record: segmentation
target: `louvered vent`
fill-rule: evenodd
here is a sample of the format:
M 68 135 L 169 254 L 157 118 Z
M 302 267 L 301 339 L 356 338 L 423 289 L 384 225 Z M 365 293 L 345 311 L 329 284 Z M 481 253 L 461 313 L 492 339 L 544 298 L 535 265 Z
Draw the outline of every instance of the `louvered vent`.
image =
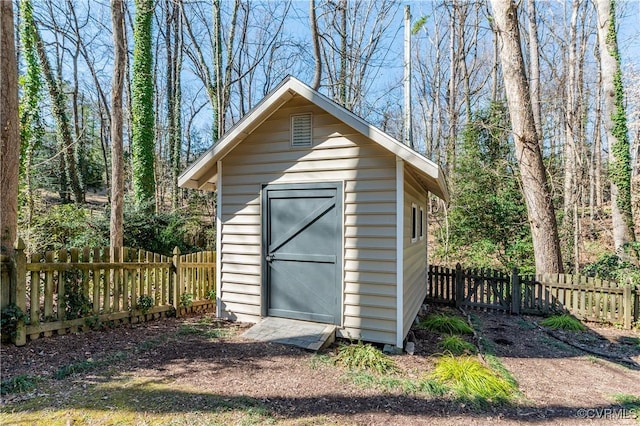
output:
M 309 113 L 291 116 L 291 145 L 294 147 L 310 147 L 312 144 L 312 114 Z

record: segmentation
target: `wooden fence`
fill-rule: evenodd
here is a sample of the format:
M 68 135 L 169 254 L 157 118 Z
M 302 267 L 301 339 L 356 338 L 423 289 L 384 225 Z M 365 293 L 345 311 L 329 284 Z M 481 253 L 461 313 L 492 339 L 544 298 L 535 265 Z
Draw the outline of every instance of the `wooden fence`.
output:
M 544 274 L 537 276 L 520 276 L 516 268 L 511 274 L 487 269 L 463 269 L 459 264 L 453 269 L 430 264 L 427 289 L 427 301 L 449 304 L 462 307 L 490 309 L 517 314 L 523 313 L 544 315 L 555 312 L 568 312 L 581 319 L 622 325 L 626 328 L 630 328 L 640 315 L 640 286 L 634 286 L 629 282 L 621 284 L 585 276 L 564 274 Z
M 187 312 L 215 308 L 215 252 L 208 251 L 182 255 L 177 247 L 172 258 L 138 249 L 108 247 L 61 250 L 25 256 L 23 243 L 19 240 L 12 262 L 1 261 L 3 308 L 9 302 L 14 304 L 27 315 L 27 321 L 19 321 L 14 342 L 18 345 L 26 344 L 26 337 L 32 340 L 42 336 L 49 336 L 54 332 L 63 334 L 71 330 L 111 325 L 124 322 L 139 322 L 167 315 L 181 315 Z

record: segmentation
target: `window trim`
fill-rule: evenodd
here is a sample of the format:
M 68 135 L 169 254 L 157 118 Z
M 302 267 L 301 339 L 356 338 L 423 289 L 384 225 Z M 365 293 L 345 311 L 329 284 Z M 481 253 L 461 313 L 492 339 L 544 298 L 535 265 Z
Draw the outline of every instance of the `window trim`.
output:
M 411 203 L 411 243 L 415 243 L 418 239 L 418 207 L 415 203 Z
M 418 234 L 421 241 L 424 240 L 425 235 L 424 231 L 425 227 L 425 212 L 423 206 L 419 206 L 419 230 Z

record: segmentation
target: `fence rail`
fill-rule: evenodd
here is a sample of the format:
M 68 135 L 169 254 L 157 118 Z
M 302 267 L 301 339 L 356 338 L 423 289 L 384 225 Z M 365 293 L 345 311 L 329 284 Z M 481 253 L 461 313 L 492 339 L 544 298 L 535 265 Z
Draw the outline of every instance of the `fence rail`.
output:
M 51 251 L 25 256 L 23 243 L 19 240 L 13 259 L 1 259 L 0 270 L 2 281 L 2 308 L 12 302 L 27 315 L 27 321 L 18 321 L 15 339 L 16 344 L 21 345 L 42 335 L 49 336 L 55 332 L 63 334 L 70 330 L 94 327 L 104 323 L 139 322 L 171 314 L 181 315 L 189 311 L 215 308 L 215 252 L 209 251 L 182 255 L 177 247 L 171 257 L 138 249 L 106 247 Z
M 427 301 L 465 307 L 496 310 L 518 314 L 546 314 L 554 312 L 567 311 L 581 319 L 622 325 L 626 328 L 630 328 L 640 315 L 640 286 L 634 286 L 629 283 L 617 283 L 580 275 L 560 274 L 542 274 L 538 276 L 520 276 L 515 268 L 511 274 L 487 269 L 464 269 L 459 265 L 454 269 L 434 265 L 430 265 L 429 270 L 427 293 Z

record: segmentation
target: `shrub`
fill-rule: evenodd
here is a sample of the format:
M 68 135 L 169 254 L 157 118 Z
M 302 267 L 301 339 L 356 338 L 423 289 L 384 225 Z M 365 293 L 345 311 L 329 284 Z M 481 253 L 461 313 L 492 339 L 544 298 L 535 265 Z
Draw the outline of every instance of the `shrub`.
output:
M 452 355 L 445 355 L 439 359 L 431 375 L 435 381 L 452 389 L 459 398 L 470 401 L 475 404 L 484 405 L 490 402 L 508 402 L 518 392 L 516 387 L 484 365 L 474 357 L 468 356 L 456 357 Z
M 608 253 L 601 256 L 596 262 L 589 264 L 584 267 L 583 272 L 585 275 L 613 281 L 622 281 L 628 278 L 634 280 L 636 284 L 640 284 L 640 267 L 635 265 L 628 261 L 624 260 L 616 254 L 612 253 Z
M 450 353 L 454 355 L 473 354 L 477 352 L 476 348 L 473 344 L 466 341 L 457 335 L 451 335 L 446 337 L 438 343 L 438 347 L 442 350 Z
M 4 380 L 0 383 L 0 395 L 4 395 L 8 394 L 17 393 L 27 392 L 34 389 L 37 385 L 41 378 L 42 377 L 23 374 L 12 377 L 12 378 Z
M 18 306 L 12 303 L 2 308 L 0 316 L 0 331 L 3 336 L 8 336 L 15 337 L 16 329 L 18 321 L 21 320 L 26 323 L 29 319 L 29 318 Z
M 572 331 L 586 331 L 586 327 L 579 321 L 574 317 L 568 314 L 562 314 L 560 315 L 556 315 L 546 318 L 539 323 L 542 325 L 554 329 L 560 329 Z
M 354 370 L 368 370 L 380 374 L 390 374 L 399 371 L 393 360 L 388 356 L 378 349 L 369 344 L 358 342 L 357 344 L 341 345 L 334 360 L 334 363 Z
M 136 308 L 142 312 L 144 315 L 148 312 L 150 308 L 154 306 L 154 300 L 151 296 L 147 295 L 140 295 L 137 301 Z
M 422 320 L 418 325 L 418 328 L 449 334 L 473 334 L 473 329 L 461 318 L 444 314 L 433 314 Z
M 179 306 L 186 308 L 187 308 L 193 305 L 193 301 L 194 295 L 191 293 L 185 293 L 180 296 L 180 299 Z

